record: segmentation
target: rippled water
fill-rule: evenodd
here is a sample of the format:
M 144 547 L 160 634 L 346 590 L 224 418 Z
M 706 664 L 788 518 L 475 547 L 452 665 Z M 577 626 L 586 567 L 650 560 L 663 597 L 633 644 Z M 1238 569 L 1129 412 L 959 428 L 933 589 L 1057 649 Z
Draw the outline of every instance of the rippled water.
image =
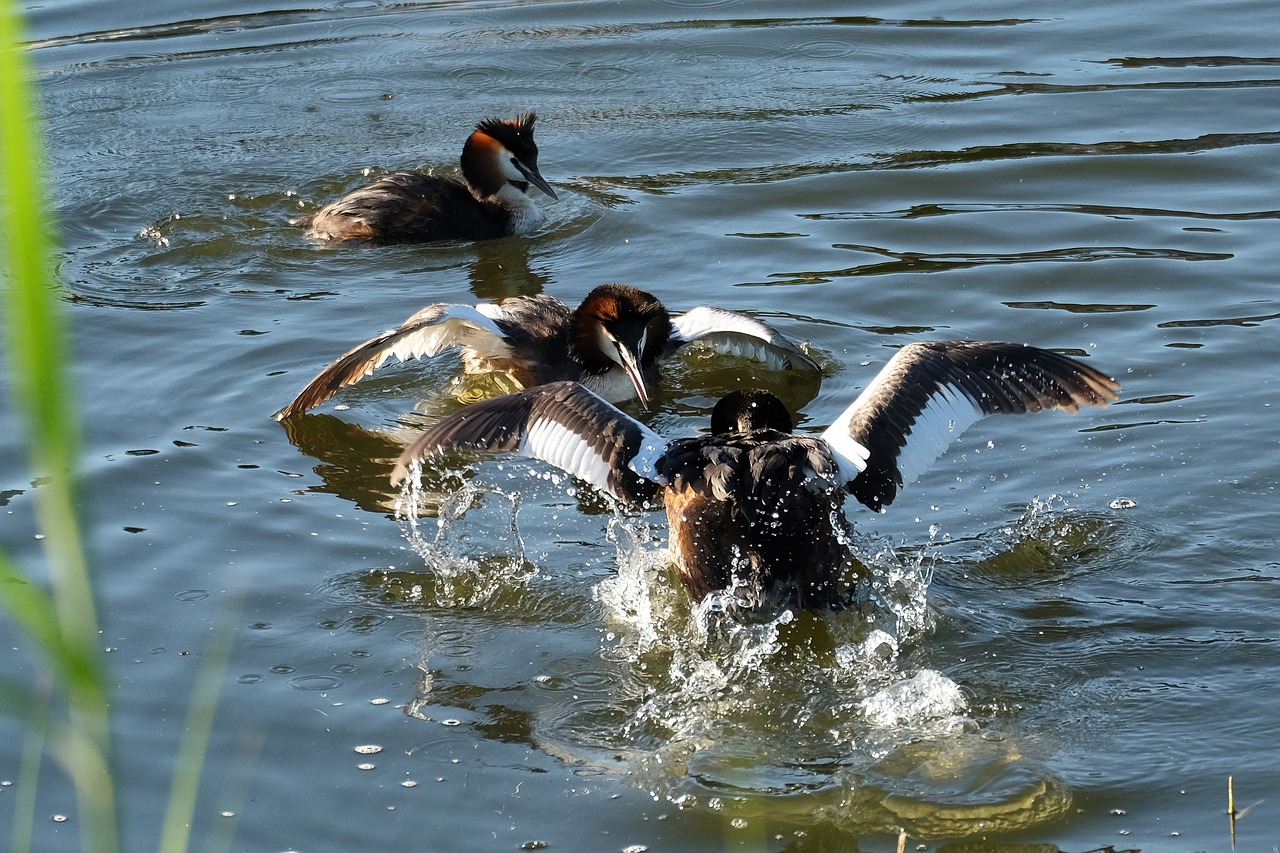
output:
M 202 650 L 220 629 L 236 641 L 201 793 L 195 836 L 245 849 L 893 850 L 903 828 L 913 850 L 1227 849 L 1226 777 L 1244 814 L 1235 827 L 1240 849 L 1270 849 L 1280 831 L 1280 761 L 1269 724 L 1278 696 L 1276 329 L 1277 13 L 1265 2 L 941 6 L 713 2 L 331 4 L 307 9 L 225 2 L 185 21 L 173 5 L 80 1 L 29 9 L 65 250 L 61 261 L 87 427 L 87 511 L 113 671 L 128 849 L 152 847 Z M 438 478 L 422 512 L 398 521 L 387 473 L 412 430 L 456 406 L 453 360 L 388 369 L 285 427 L 269 417 L 334 355 L 426 304 L 547 291 L 572 303 L 604 280 L 644 285 L 678 310 L 706 303 L 750 311 L 809 344 L 826 369 L 819 387 L 690 356 L 671 366 L 649 422 L 667 434 L 693 433 L 721 393 L 748 381 L 770 384 L 813 430 L 828 424 L 898 345 L 952 337 L 1022 340 L 1085 358 L 1123 381 L 1122 402 L 1104 411 L 983 421 L 882 515 L 856 510 L 857 550 L 871 577 L 865 608 L 736 624 L 711 617 L 670 581 L 661 514 L 616 513 L 578 484 L 527 461 L 491 461 Z M 384 168 L 451 169 L 474 121 L 536 108 L 542 172 L 561 196 L 537 235 L 482 243 L 372 250 L 315 246 L 285 223 Z M 34 561 L 33 479 L 17 462 L 15 417 L 1 408 L 0 535 L 10 554 Z M 37 849 L 77 849 L 73 793 L 54 768 L 41 775 Z M 25 642 L 3 627 L 6 675 L 28 671 Z M 0 737 L 0 781 L 16 779 L 21 739 Z M 8 826 L 16 797 L 0 786 L 0 816 Z

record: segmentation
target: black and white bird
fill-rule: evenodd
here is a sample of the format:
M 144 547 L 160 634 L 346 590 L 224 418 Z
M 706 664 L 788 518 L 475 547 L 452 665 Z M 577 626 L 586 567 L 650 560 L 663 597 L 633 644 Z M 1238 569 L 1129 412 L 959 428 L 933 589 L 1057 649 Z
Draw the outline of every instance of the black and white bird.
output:
M 464 144 L 460 162 L 463 180 L 411 171 L 391 172 L 331 203 L 313 215 L 295 218 L 291 223 L 308 229 L 308 236 L 322 239 L 380 244 L 413 243 L 461 239 L 473 240 L 527 233 L 543 221 L 544 216 L 528 195 L 530 184 L 555 200 L 557 194 L 539 173 L 537 147 L 532 136 L 536 113 L 528 112 L 511 119 L 491 119 L 480 122 Z
M 405 360 L 433 356 L 452 346 L 461 349 L 465 373 L 505 372 L 524 388 L 559 380 L 577 380 L 612 403 L 637 399 L 647 408 L 650 391 L 658 381 L 660 361 L 685 346 L 696 343 L 720 353 L 757 360 L 770 369 L 820 372 L 817 363 L 773 327 L 740 313 L 712 307 L 698 307 L 673 317 L 653 294 L 628 285 L 608 284 L 594 288 L 574 311 L 550 295 L 524 296 L 475 305 L 437 304 L 424 307 L 400 325 L 350 349 L 317 375 L 293 400 L 276 414 L 277 420 L 302 413 L 330 399 L 338 390 L 369 375 L 390 358 Z
M 1068 356 L 1033 347 L 1001 342 L 946 341 L 911 344 L 901 349 L 835 422 L 819 435 L 795 434 L 791 415 L 777 396 L 755 389 L 734 392 L 721 399 L 712 412 L 709 434 L 667 440 L 578 383 L 556 382 L 478 403 L 443 419 L 405 449 L 393 474 L 393 483 L 402 481 L 425 459 L 448 449 L 514 453 L 547 461 L 628 504 L 642 503 L 662 492 L 672 555 L 682 581 L 696 599 L 727 589 L 742 608 L 770 603 L 806 607 L 839 606 L 850 592 L 842 568 L 850 559 L 850 524 L 843 508 L 846 492 L 874 511 L 889 506 L 901 488 L 922 474 L 961 432 L 986 415 L 1058 410 L 1073 412 L 1086 405 L 1104 406 L 1117 398 L 1118 382 Z

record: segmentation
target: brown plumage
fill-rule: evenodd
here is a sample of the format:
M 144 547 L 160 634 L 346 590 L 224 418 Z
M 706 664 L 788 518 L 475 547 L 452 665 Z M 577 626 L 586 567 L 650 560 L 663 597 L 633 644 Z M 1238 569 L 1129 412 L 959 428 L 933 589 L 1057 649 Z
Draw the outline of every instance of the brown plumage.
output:
M 534 113 L 528 112 L 511 119 L 490 119 L 479 123 L 464 145 L 460 163 L 464 180 L 404 171 L 387 174 L 329 204 L 315 214 L 294 219 L 291 223 L 308 229 L 308 235 L 319 239 L 383 244 L 427 242 L 458 239 L 485 239 L 528 232 L 542 221 L 542 215 L 527 195 L 530 183 L 554 199 L 557 195 L 538 172 L 538 150 L 533 137 Z

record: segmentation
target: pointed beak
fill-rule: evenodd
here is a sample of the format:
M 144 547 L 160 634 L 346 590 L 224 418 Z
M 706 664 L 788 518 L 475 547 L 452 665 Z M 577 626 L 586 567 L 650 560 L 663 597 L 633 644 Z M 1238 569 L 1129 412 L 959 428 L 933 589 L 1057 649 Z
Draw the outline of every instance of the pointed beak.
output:
M 618 353 L 622 367 L 630 380 L 636 392 L 638 398 L 643 408 L 648 410 L 649 398 L 638 362 L 631 349 L 621 342 L 614 339 L 614 345 Z
M 542 177 L 537 169 L 536 164 L 528 165 L 518 159 L 513 158 L 514 164 L 527 180 L 552 199 L 559 199 L 555 192 L 551 187 Z

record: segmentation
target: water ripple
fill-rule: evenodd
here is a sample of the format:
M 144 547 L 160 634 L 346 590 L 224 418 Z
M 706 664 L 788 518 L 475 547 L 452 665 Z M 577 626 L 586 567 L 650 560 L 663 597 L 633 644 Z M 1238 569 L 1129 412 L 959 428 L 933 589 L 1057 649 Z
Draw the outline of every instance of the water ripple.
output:
M 661 173 L 646 175 L 599 176 L 594 179 L 610 186 L 657 194 L 668 193 L 686 186 L 769 183 L 846 172 L 934 168 L 956 165 L 1047 157 L 1138 156 L 1198 153 L 1244 146 L 1280 144 L 1280 131 L 1266 132 L 1205 134 L 1197 137 L 1134 141 L 1106 141 L 1090 143 L 1064 142 L 1021 142 L 966 147 L 954 150 L 916 150 L 871 154 L 864 159 L 782 164 L 727 169 Z
M 851 250 L 893 258 L 890 262 L 864 264 L 846 268 L 815 271 L 796 271 L 772 273 L 769 278 L 788 284 L 823 284 L 839 278 L 916 272 L 931 273 L 990 265 L 1061 262 L 1085 262 L 1126 259 L 1161 259 L 1187 261 L 1218 261 L 1232 259 L 1232 254 L 1195 252 L 1170 248 L 1145 249 L 1132 247 L 1075 247 L 1016 253 L 936 254 L 900 251 L 858 244 L 833 244 L 834 248 Z
M 1246 57 L 1223 55 L 1219 56 L 1155 57 L 1134 57 L 1112 58 L 1101 62 L 1119 67 L 1132 68 L 1158 67 L 1173 68 L 1208 68 L 1248 66 L 1280 66 L 1280 57 Z
M 1011 308 L 1045 310 L 1057 310 L 1081 314 L 1104 313 L 1119 313 L 1149 310 L 1158 307 L 1154 304 L 1135 304 L 1067 303 L 1052 301 L 1009 301 L 1002 303 Z
M 1073 85 L 1030 82 L 1009 82 L 979 91 L 922 93 L 908 98 L 908 100 L 935 102 L 961 102 L 1007 95 L 1058 94 L 1078 94 L 1088 92 L 1148 91 L 1159 90 L 1201 90 L 1263 88 L 1274 88 L 1280 85 L 1280 79 L 1248 79 L 1221 81 L 1165 81 L 1125 84 L 1110 83 L 1078 84 Z
M 1157 328 L 1192 328 L 1226 326 L 1253 327 L 1273 320 L 1280 319 L 1280 313 L 1229 318 L 1169 321 L 1158 324 Z
M 928 203 L 914 205 L 908 208 L 884 211 L 850 211 L 801 214 L 799 218 L 822 221 L 921 219 L 940 216 L 977 213 L 993 213 L 1056 212 L 1118 218 L 1135 218 L 1164 217 L 1232 221 L 1246 221 L 1280 219 L 1280 210 L 1213 213 L 1202 211 L 1112 205 L 1028 203 Z

